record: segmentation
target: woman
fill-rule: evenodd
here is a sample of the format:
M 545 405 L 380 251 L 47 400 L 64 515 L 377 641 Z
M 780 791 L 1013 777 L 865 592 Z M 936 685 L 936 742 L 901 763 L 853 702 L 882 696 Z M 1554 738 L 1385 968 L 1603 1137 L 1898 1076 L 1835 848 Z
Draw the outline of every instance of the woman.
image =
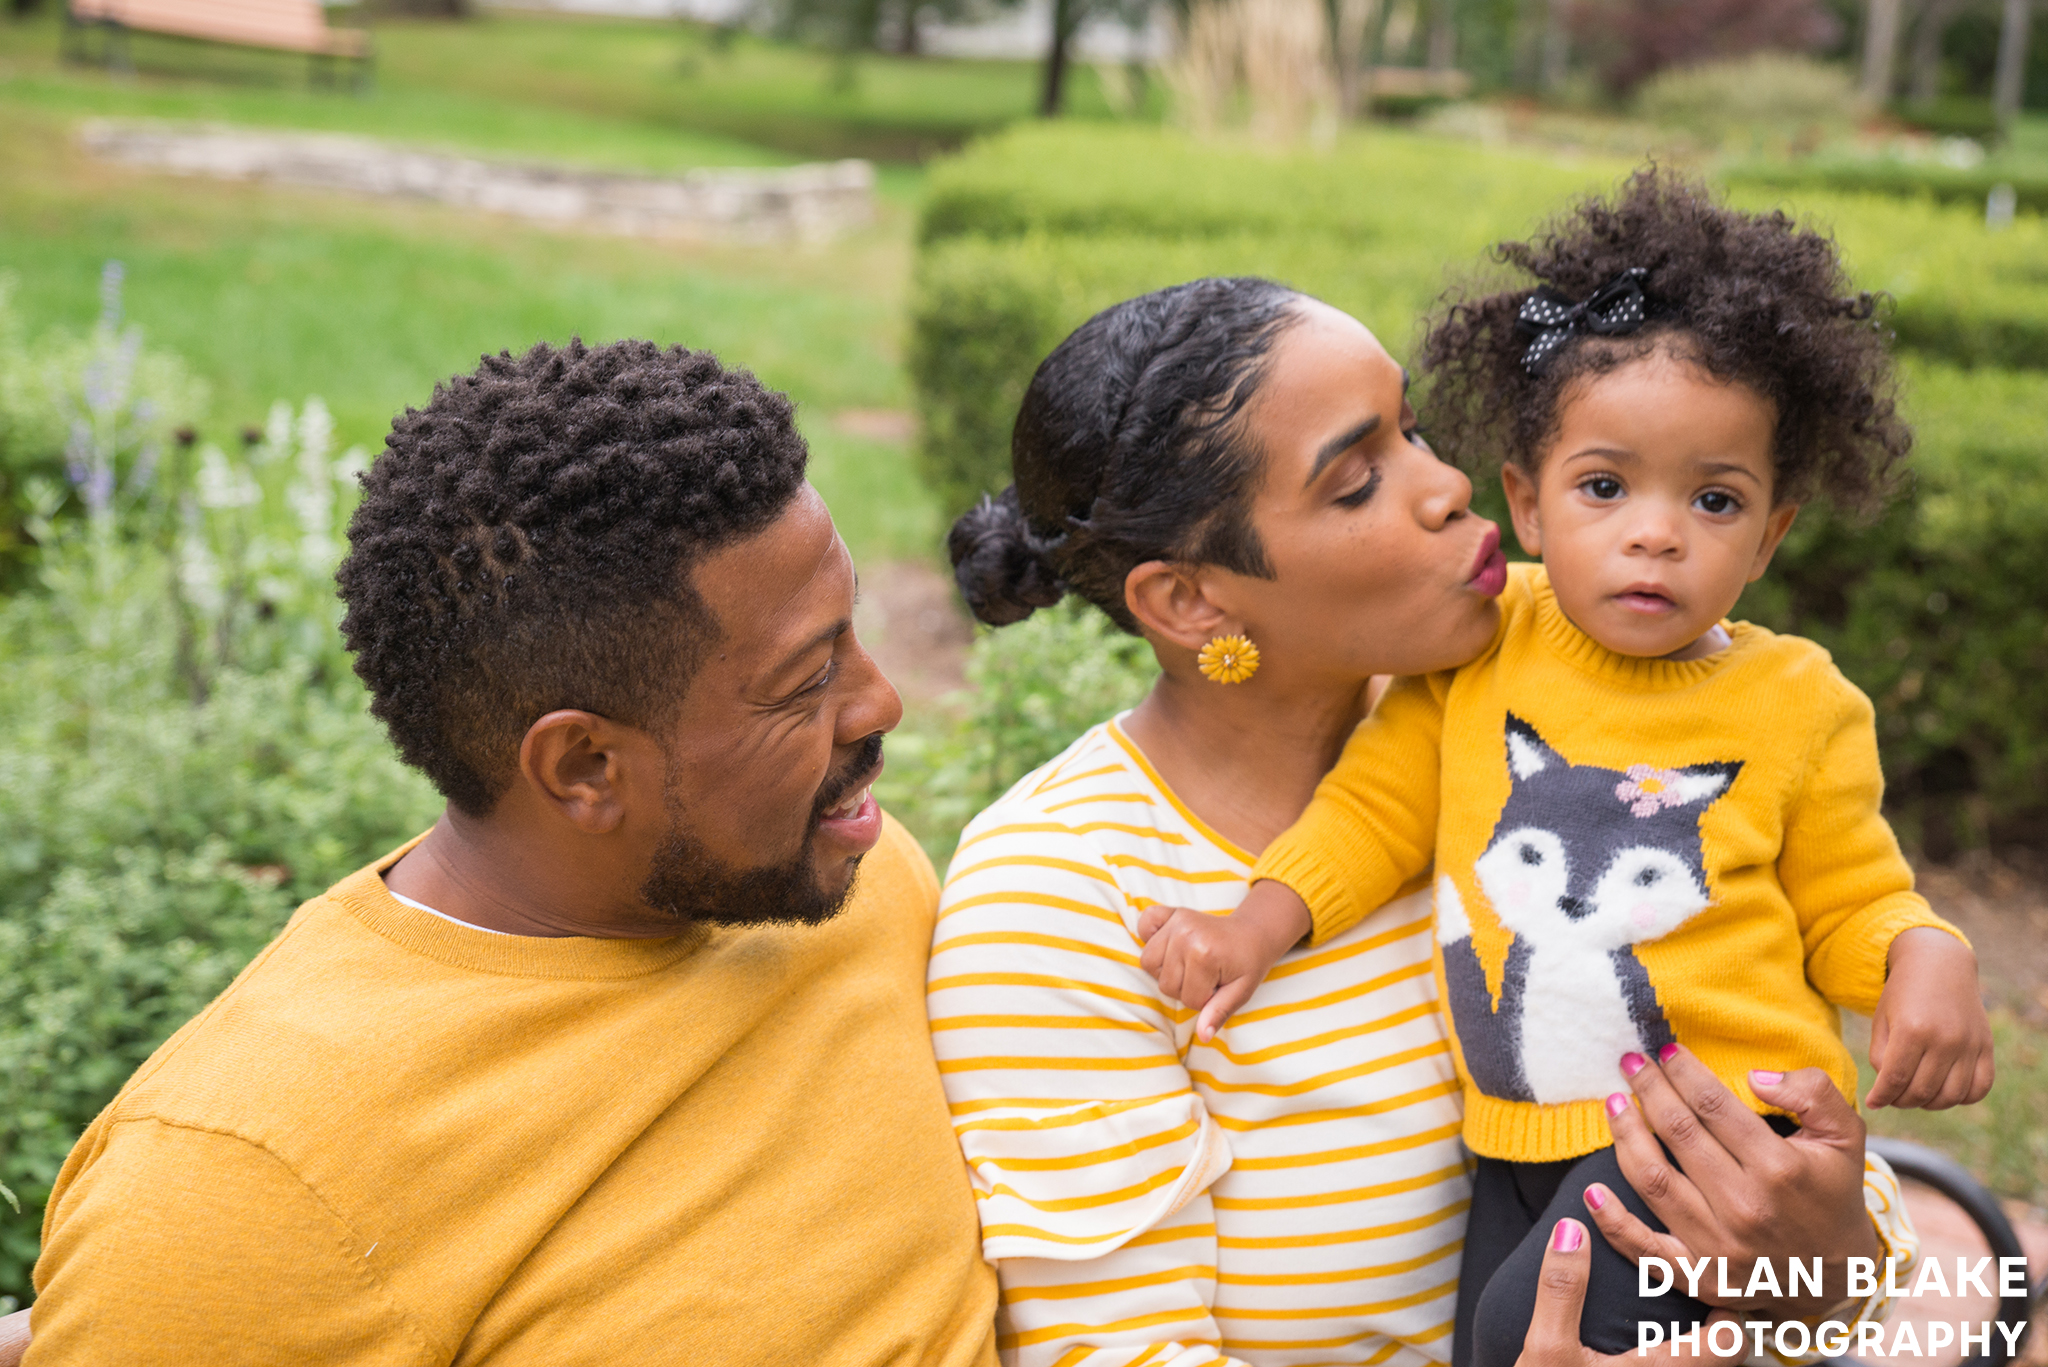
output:
M 1432 671 L 1468 660 L 1492 635 L 1500 579 L 1497 529 L 1469 512 L 1470 482 L 1419 441 L 1402 370 L 1358 322 L 1262 280 L 1206 280 L 1125 302 L 1085 324 L 1042 364 L 1023 402 L 1012 447 L 1017 485 L 955 526 L 951 546 L 961 587 L 979 618 L 1000 626 L 1073 591 L 1152 643 L 1163 673 L 1148 699 L 1025 779 L 967 828 L 950 874 L 933 947 L 929 998 L 936 1049 L 981 1203 L 985 1254 L 1000 1268 L 1005 1356 L 1020 1364 L 1433 1363 L 1451 1359 L 1467 1185 L 1454 1077 L 1435 1003 L 1428 896 L 1414 889 L 1335 941 L 1290 953 L 1211 1044 L 1140 966 L 1139 921 L 1152 905 L 1236 906 L 1256 852 L 1294 821 L 1364 710 L 1372 676 Z M 1609 1199 L 1590 1214 L 1618 1249 L 1728 1257 L 1825 1257 L 1831 1270 L 1825 1299 L 1774 1303 L 1771 1319 L 1821 1312 L 1844 1300 L 1843 1259 L 1882 1253 L 1860 1197 L 1862 1126 L 1829 1088 L 1814 1085 L 1799 1140 L 1782 1141 L 1683 1054 L 1636 1075 L 1641 1108 L 1615 1121 L 1624 1166 L 1673 1233 L 1653 1233 Z M 1892 1252 L 1911 1250 L 1887 1173 L 1870 1177 Z M 1654 1120 L 1686 1174 L 1671 1171 L 1642 1117 Z

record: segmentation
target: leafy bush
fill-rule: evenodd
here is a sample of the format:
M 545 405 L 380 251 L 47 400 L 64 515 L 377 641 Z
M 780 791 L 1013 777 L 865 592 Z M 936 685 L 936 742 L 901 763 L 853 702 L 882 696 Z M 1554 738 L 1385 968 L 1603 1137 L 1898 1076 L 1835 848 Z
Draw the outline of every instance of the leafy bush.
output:
M 1744 596 L 1742 615 L 1820 641 L 1877 706 L 1890 803 L 1906 835 L 1936 856 L 1996 840 L 2048 843 L 2048 591 L 2040 567 L 2048 558 L 2048 463 L 2043 463 L 2041 414 L 2048 413 L 2048 376 L 1917 365 L 1910 370 L 1906 405 L 1918 432 L 1913 494 L 1871 525 L 1851 524 L 1815 508 L 1795 526 L 1770 573 Z
M 1155 658 L 1144 641 L 1121 632 L 1093 607 L 1071 600 L 998 631 L 982 631 L 971 649 L 967 671 L 969 689 L 951 715 L 940 709 L 922 726 L 916 718 L 889 741 L 890 765 L 878 790 L 882 803 L 916 834 L 936 864 L 943 871 L 966 823 L 1024 776 L 1055 755 L 1083 731 L 1141 700 L 1158 674 Z
M 1856 94 L 1848 73 L 1838 67 L 1788 53 L 1767 51 L 1736 59 L 1665 70 L 1637 89 L 1636 109 L 1644 117 L 1666 127 L 1679 129 L 1710 145 L 1812 145 L 1852 129 L 1856 113 Z
M 157 1045 L 228 983 L 302 900 L 429 823 L 438 804 L 426 783 L 396 760 L 341 653 L 332 576 L 359 451 L 331 456 L 326 412 L 315 399 L 296 412 L 280 404 L 260 438 L 230 450 L 164 437 L 144 403 L 180 373 L 165 357 L 150 380 L 139 335 L 119 327 L 115 276 L 108 315 L 91 337 L 16 353 L 37 379 L 30 399 L 74 416 L 57 469 L 26 463 L 17 515 L 34 548 L 23 588 L 0 605 L 0 873 L 0 1179 L 23 1198 L 19 1214 L 0 1210 L 0 1297 L 25 1297 L 49 1186 L 77 1134 Z M 0 432 L 34 430 L 12 406 Z

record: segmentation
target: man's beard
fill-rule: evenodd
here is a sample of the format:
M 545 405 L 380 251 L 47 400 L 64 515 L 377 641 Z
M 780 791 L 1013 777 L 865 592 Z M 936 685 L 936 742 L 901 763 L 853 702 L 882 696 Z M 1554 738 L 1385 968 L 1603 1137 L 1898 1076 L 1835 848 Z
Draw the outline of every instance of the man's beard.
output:
M 741 867 L 716 859 L 702 843 L 682 832 L 682 804 L 673 786 L 664 787 L 671 828 L 655 853 L 640 895 L 649 906 L 682 920 L 729 927 L 824 924 L 841 912 L 854 893 L 858 869 L 838 891 L 820 888 L 812 849 L 823 813 L 844 799 L 855 785 L 874 771 L 882 755 L 883 737 L 880 732 L 866 738 L 852 758 L 823 785 L 813 806 L 802 842 L 789 860 L 762 867 Z

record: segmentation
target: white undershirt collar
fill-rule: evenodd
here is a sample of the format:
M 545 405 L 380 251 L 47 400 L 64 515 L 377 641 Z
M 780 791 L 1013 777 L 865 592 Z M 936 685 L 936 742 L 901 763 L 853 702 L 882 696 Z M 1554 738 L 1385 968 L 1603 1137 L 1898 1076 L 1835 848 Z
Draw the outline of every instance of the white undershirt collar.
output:
M 387 884 L 387 890 L 394 899 L 408 906 L 466 928 L 494 935 L 510 935 L 510 932 L 479 926 L 448 914 L 390 889 Z

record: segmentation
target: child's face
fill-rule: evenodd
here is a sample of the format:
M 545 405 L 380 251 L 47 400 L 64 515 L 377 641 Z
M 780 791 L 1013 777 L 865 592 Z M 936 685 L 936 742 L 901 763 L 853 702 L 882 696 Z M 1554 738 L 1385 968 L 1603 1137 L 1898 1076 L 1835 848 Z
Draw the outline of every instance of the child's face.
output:
M 1577 626 L 1612 651 L 1635 657 L 1706 654 L 1707 639 L 1749 583 L 1762 575 L 1798 508 L 1773 504 L 1774 405 L 1744 385 L 1723 383 L 1660 349 L 1572 389 L 1564 400 L 1558 429 L 1534 476 L 1511 464 L 1503 476 L 1518 536 L 1528 553 L 1542 557 L 1561 608 Z

